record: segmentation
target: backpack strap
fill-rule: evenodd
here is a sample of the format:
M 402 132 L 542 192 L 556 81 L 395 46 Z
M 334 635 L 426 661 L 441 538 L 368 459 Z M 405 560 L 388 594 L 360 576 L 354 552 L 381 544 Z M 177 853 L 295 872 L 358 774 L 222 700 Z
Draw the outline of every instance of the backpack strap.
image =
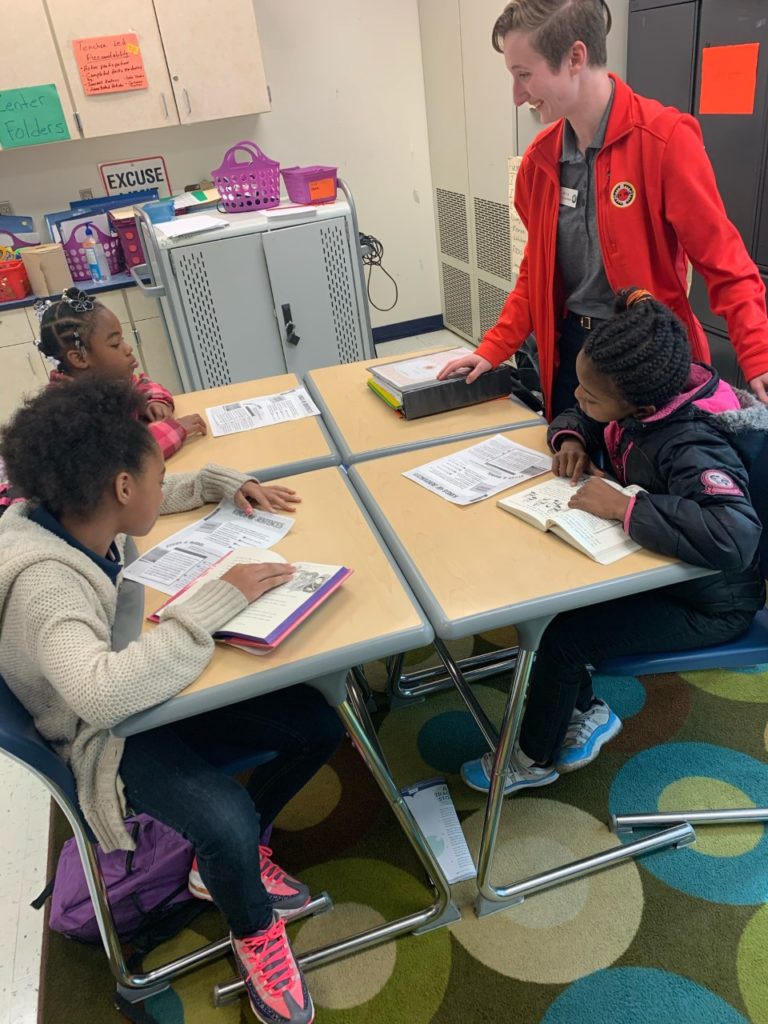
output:
M 55 879 L 50 879 L 42 891 L 30 904 L 31 907 L 39 911 L 52 894 L 54 886 Z

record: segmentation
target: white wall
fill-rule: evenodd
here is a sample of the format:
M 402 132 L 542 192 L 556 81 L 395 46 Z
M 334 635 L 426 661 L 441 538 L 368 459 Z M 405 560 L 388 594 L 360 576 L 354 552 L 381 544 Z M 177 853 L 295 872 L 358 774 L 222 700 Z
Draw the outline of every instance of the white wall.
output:
M 415 0 L 328 0 L 320 7 L 310 7 L 305 0 L 254 0 L 268 82 L 272 93 L 272 111 L 267 114 L 0 152 L 0 200 L 10 200 L 16 214 L 32 214 L 40 224 L 43 212 L 62 209 L 86 186 L 104 194 L 97 166 L 100 162 L 163 154 L 174 190 L 211 175 L 229 145 L 241 139 L 254 139 L 268 155 L 285 166 L 300 164 L 335 164 L 351 188 L 357 206 L 361 230 L 379 238 L 384 246 L 384 266 L 398 280 L 399 302 L 388 314 L 371 310 L 374 327 L 439 313 L 440 301 L 418 17 Z M 379 271 L 373 270 L 372 296 L 380 307 L 392 301 L 392 286 Z M 226 55 L 211 55 L 211 74 Z

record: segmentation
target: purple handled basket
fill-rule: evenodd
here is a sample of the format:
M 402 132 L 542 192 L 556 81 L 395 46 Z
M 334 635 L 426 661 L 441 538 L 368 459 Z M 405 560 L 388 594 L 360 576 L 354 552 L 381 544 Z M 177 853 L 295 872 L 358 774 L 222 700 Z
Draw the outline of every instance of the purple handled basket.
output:
M 237 143 L 226 152 L 221 166 L 212 172 L 214 183 L 219 192 L 222 205 L 227 213 L 251 212 L 278 206 L 280 202 L 279 162 L 269 159 L 255 143 L 244 140 Z M 249 161 L 236 161 L 237 151 L 246 151 Z

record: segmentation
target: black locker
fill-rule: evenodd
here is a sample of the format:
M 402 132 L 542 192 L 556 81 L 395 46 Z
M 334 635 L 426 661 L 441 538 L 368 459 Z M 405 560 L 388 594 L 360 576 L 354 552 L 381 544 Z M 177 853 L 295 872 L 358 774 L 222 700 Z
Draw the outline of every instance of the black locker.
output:
M 695 75 L 698 0 L 660 4 L 658 0 L 634 0 L 630 5 L 627 60 L 627 79 L 632 88 L 642 95 L 657 99 L 663 103 L 688 112 L 691 108 Z

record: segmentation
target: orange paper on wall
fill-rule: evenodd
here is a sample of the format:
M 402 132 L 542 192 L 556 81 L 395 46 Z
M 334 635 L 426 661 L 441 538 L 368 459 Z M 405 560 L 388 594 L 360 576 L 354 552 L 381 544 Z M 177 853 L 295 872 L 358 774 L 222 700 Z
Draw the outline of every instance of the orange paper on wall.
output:
M 708 47 L 703 47 L 699 114 L 753 114 L 760 43 L 755 42 L 746 44 Z
M 137 35 L 132 32 L 118 35 L 102 36 L 73 40 L 73 47 L 85 93 L 92 95 L 144 89 L 148 87 L 146 75 Z

